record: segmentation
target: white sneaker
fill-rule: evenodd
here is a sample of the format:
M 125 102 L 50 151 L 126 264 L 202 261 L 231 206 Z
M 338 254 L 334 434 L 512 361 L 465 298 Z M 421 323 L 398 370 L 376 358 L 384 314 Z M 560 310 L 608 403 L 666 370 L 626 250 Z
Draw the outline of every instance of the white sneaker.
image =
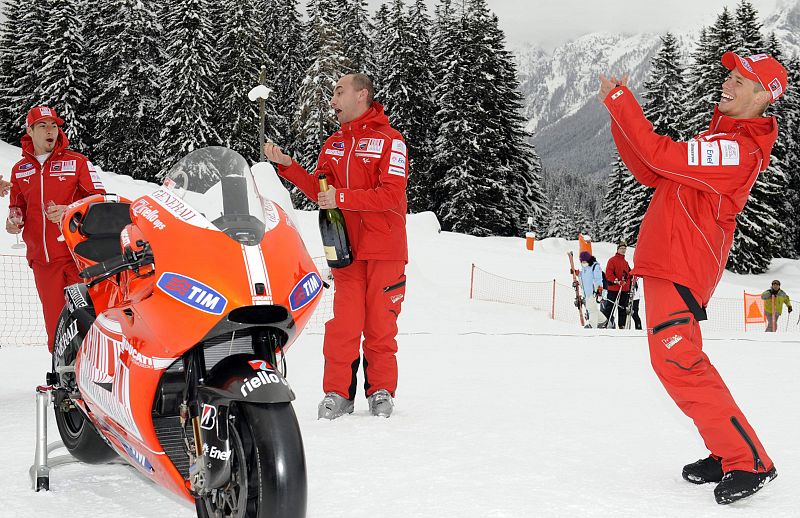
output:
M 376 416 L 388 418 L 392 413 L 394 405 L 392 396 L 390 394 L 386 389 L 380 389 L 368 397 L 368 402 L 370 411 L 373 416 Z
M 345 414 L 351 414 L 354 410 L 354 400 L 349 400 L 334 392 L 327 393 L 318 406 L 318 419 L 323 419 L 333 420 Z

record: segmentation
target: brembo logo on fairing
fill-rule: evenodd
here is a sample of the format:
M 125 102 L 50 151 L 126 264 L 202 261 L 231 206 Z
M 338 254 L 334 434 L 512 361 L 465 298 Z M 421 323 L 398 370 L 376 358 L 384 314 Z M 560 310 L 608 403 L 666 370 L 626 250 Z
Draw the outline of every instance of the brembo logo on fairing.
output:
M 163 291 L 174 298 L 196 309 L 209 313 L 218 315 L 222 314 L 227 304 L 227 300 L 224 296 L 213 289 L 194 279 L 174 273 L 166 272 L 161 275 L 156 285 Z

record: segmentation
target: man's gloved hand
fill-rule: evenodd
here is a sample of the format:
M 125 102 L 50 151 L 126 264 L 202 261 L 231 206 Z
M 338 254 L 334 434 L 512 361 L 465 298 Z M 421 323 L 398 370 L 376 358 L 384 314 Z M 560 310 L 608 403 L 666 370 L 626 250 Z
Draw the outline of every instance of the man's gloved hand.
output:
M 602 286 L 598 286 L 596 293 L 598 297 L 602 297 L 602 294 L 603 290 Z
M 579 281 L 575 280 L 574 282 L 573 280 L 572 286 L 575 288 L 579 287 Z

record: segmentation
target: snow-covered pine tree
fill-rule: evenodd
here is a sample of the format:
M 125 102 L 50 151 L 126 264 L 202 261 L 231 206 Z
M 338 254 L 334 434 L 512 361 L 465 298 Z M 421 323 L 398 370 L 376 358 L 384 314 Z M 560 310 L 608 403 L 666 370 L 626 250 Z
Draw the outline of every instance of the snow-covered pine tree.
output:
M 625 237 L 623 233 L 625 229 L 623 227 L 626 216 L 622 212 L 622 198 L 624 194 L 625 178 L 632 175 L 627 169 L 617 152 L 615 160 L 612 164 L 612 170 L 608 178 L 605 194 L 601 211 L 600 222 L 598 226 L 598 236 L 595 236 L 601 240 L 611 242 L 616 242 Z
M 434 77 L 432 72 L 433 66 L 430 56 L 430 40 L 425 31 L 430 29 L 430 22 L 425 11 L 424 1 L 419 0 L 412 13 L 407 14 L 403 0 L 394 0 L 384 13 L 376 20 L 376 39 L 377 69 L 386 73 L 376 94 L 376 99 L 383 104 L 392 124 L 404 137 L 408 146 L 410 159 L 407 193 L 411 213 L 427 209 L 425 194 L 419 192 L 419 180 L 425 177 L 432 150 L 430 122 L 435 112 L 433 101 Z
M 312 0 L 309 4 L 308 11 L 309 19 L 307 32 L 308 36 L 305 54 L 309 56 L 308 67 L 298 93 L 298 105 L 294 130 L 296 136 L 295 147 L 295 159 L 310 172 L 314 172 L 321 146 L 328 137 L 338 129 L 338 123 L 330 104 L 333 91 L 337 82 L 350 68 L 350 63 L 342 52 L 343 45 L 339 34 L 332 23 L 331 6 L 327 0 Z M 311 208 L 315 206 L 294 187 L 291 194 L 296 208 Z
M 571 222 L 572 226 L 575 230 L 575 235 L 567 239 L 577 239 L 577 234 L 592 235 L 593 228 L 586 214 L 580 208 L 575 208 L 571 216 Z
M 257 84 L 261 66 L 265 66 L 274 73 L 275 65 L 266 54 L 259 19 L 260 12 L 256 0 L 221 0 L 219 4 L 221 29 L 216 45 L 219 54 L 217 83 L 220 87 L 215 96 L 217 100 L 214 117 L 216 130 L 224 145 L 238 152 L 252 163 L 258 161 L 260 153 L 259 146 L 259 116 L 258 103 L 251 101 L 248 97 L 248 92 Z M 266 102 L 265 106 L 266 110 L 265 120 L 277 120 L 278 116 L 272 102 Z M 278 137 L 267 127 L 265 132 L 267 138 L 277 141 Z
M 88 152 L 84 140 L 86 136 L 85 115 L 88 111 L 88 89 L 85 64 L 88 60 L 83 40 L 83 23 L 80 17 L 82 10 L 82 0 L 60 0 L 49 5 L 49 14 L 48 21 L 44 26 L 43 41 L 46 42 L 38 75 L 40 83 L 34 96 L 42 103 L 53 107 L 65 122 L 63 129 L 71 143 L 70 147 L 77 151 Z
M 792 255 L 786 239 L 788 231 L 786 221 L 791 209 L 786 204 L 785 194 L 790 182 L 783 170 L 786 153 L 785 137 L 779 130 L 778 139 L 773 148 L 768 168 L 760 174 L 750 193 L 749 199 L 743 210 L 737 217 L 737 226 L 727 268 L 738 273 L 760 273 L 766 271 L 772 257 Z M 765 51 L 764 40 L 760 32 L 761 25 L 755 11 L 747 2 L 743 0 L 737 10 L 737 34 L 746 35 L 746 40 L 741 40 L 739 49 L 743 54 L 748 55 Z M 768 49 L 777 56 L 781 54 L 780 47 Z
M 695 50 L 692 55 L 692 63 L 687 70 L 687 95 L 683 103 L 686 113 L 684 117 L 686 129 L 684 135 L 693 136 L 707 129 L 713 114 L 714 105 L 718 104 L 721 86 L 728 74 L 728 70 L 722 65 L 720 60 L 723 53 L 737 48 L 739 42 L 736 21 L 725 6 L 713 26 L 702 30 Z
M 267 58 L 273 68 L 267 70 L 267 84 L 273 91 L 267 102 L 267 106 L 272 106 L 276 114 L 273 119 L 266 118 L 266 134 L 275 135 L 275 140 L 287 153 L 292 154 L 295 150 L 295 140 L 292 129 L 297 110 L 298 98 L 298 91 L 306 70 L 305 57 L 302 52 L 304 41 L 304 28 L 298 8 L 297 0 L 266 0 L 264 4 L 262 23 L 263 41 L 260 45 L 266 50 Z
M 667 136 L 676 141 L 681 140 L 681 118 L 683 114 L 682 97 L 685 87 L 683 80 L 682 58 L 677 40 L 671 33 L 667 33 L 662 39 L 662 46 L 652 60 L 649 75 L 642 92 L 644 114 L 653 125 L 656 133 Z M 621 236 L 629 243 L 635 244 L 638 239 L 641 222 L 648 207 L 654 190 L 639 183 L 631 174 L 623 179 L 623 194 L 620 201 L 620 212 L 625 216 L 620 223 L 622 225 Z
M 353 73 L 360 72 L 371 75 L 373 71 L 370 67 L 373 54 L 370 36 L 372 29 L 366 0 L 342 0 L 331 12 L 331 19 L 342 40 L 342 52 L 349 62 L 349 67 L 345 73 Z
M 161 100 L 158 74 L 160 62 L 160 25 L 156 4 L 151 0 L 116 0 L 104 3 L 104 13 L 109 14 L 109 8 L 114 14 L 106 19 L 100 32 L 104 36 L 93 50 L 94 60 L 91 67 L 99 76 L 94 78 L 92 89 L 95 93 L 90 112 L 93 116 L 93 146 L 91 158 L 105 169 L 153 182 L 162 166 L 159 159 L 157 145 L 160 130 L 158 120 L 158 105 Z
M 797 214 L 800 203 L 800 57 L 795 56 L 790 59 L 783 61 L 788 73 L 788 87 L 784 95 L 776 104 L 777 111 L 776 115 L 779 122 L 779 134 L 782 138 L 785 148 L 785 155 L 781 161 L 781 168 L 787 176 L 788 186 L 784 206 L 789 208 L 789 213 L 783 215 L 783 220 L 788 226 L 786 251 L 783 255 L 796 258 L 800 256 L 800 219 Z
M 577 232 L 573 220 L 567 216 L 565 211 L 560 202 L 555 201 L 552 206 L 547 227 L 545 232 L 545 236 L 573 240 L 577 238 Z
M 485 77 L 490 78 L 496 72 L 497 95 L 486 99 L 485 108 L 499 125 L 500 139 L 495 142 L 497 155 L 508 174 L 506 181 L 508 188 L 509 212 L 514 217 L 510 224 L 515 225 L 514 235 L 520 235 L 525 230 L 528 217 L 533 217 L 534 221 L 546 219 L 548 210 L 541 176 L 542 168 L 541 161 L 530 141 L 532 135 L 525 130 L 527 120 L 523 115 L 523 98 L 520 92 L 516 66 L 512 53 L 506 49 L 504 33 L 500 30 L 497 16 L 489 12 L 482 0 L 475 7 L 475 20 L 486 27 L 487 40 L 497 64 L 486 67 Z
M 758 13 L 751 3 L 747 0 L 741 0 L 737 6 L 735 11 L 736 25 L 738 29 L 736 37 L 737 41 L 737 46 L 733 49 L 729 49 L 745 56 L 762 53 L 766 50 L 764 39 L 761 31 L 762 25 L 758 18 Z
M 434 148 L 435 132 L 431 125 L 437 109 L 433 96 L 436 84 L 436 78 L 433 72 L 437 65 L 433 58 L 431 39 L 432 25 L 424 0 L 416 0 L 409 8 L 408 22 L 409 36 L 407 44 L 409 49 L 407 68 L 413 90 L 408 97 L 407 115 L 405 117 L 403 134 L 408 146 L 409 170 L 407 193 L 410 212 L 419 212 L 432 209 L 428 204 L 428 198 L 423 191 L 429 179 L 431 160 Z
M 441 185 L 436 195 L 442 203 L 436 208 L 444 229 L 476 235 L 519 235 L 525 228 L 524 222 L 534 209 L 534 165 L 528 170 L 511 169 L 519 164 L 516 160 L 534 160 L 535 155 L 529 154 L 523 158 L 510 156 L 511 148 L 524 153 L 524 141 L 507 142 L 509 131 L 523 133 L 515 124 L 516 106 L 498 106 L 496 100 L 509 101 L 508 87 L 515 88 L 517 84 L 507 77 L 509 66 L 504 55 L 498 53 L 495 34 L 497 19 L 489 13 L 485 0 L 470 0 L 455 9 L 454 21 L 436 25 L 448 31 L 437 38 L 444 46 L 438 50 L 445 58 L 436 60 L 445 65 L 442 77 L 437 85 L 434 96 L 440 103 L 437 119 L 439 129 L 433 163 L 434 173 L 430 178 Z
M 370 39 L 373 50 L 373 56 L 371 57 L 369 67 L 372 72 L 371 77 L 377 93 L 382 89 L 383 82 L 387 72 L 384 68 L 385 56 L 388 45 L 388 37 L 390 21 L 390 10 L 388 4 L 383 3 L 376 12 L 373 19 Z
M 215 83 L 218 55 L 213 35 L 209 0 L 178 0 L 164 11 L 164 40 L 167 44 L 165 65 L 161 69 L 160 80 L 162 87 L 161 109 L 159 119 L 161 127 L 159 151 L 164 173 L 176 161 L 192 150 L 211 145 L 219 145 L 221 141 L 213 126 L 214 102 L 217 90 Z
M 20 83 L 26 79 L 23 67 L 25 63 L 20 60 L 20 35 L 24 33 L 20 19 L 23 13 L 21 0 L 7 0 L 2 7 L 2 14 L 3 22 L 0 26 L 0 139 L 15 145 L 23 132 L 20 115 L 24 116 L 23 107 L 16 102 L 21 93 Z M 26 2 L 25 8 L 26 12 L 29 7 Z

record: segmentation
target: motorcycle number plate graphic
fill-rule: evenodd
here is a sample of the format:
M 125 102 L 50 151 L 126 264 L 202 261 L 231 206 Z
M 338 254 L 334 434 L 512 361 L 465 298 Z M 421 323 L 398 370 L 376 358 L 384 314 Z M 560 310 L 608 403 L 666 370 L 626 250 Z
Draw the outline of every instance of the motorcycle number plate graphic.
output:
M 217 411 L 216 407 L 212 405 L 204 404 L 202 409 L 201 416 L 201 420 L 200 425 L 202 429 L 211 430 L 215 428 L 217 416 Z
M 320 278 L 316 273 L 312 272 L 306 275 L 294 288 L 291 293 L 289 299 L 291 310 L 296 311 L 303 307 L 313 300 L 315 296 L 319 293 L 322 287 L 322 283 Z
M 176 273 L 168 272 L 164 272 L 158 280 L 157 285 L 162 291 L 185 304 L 201 311 L 217 315 L 222 314 L 227 304 L 227 299 L 221 294 L 210 287 L 194 279 Z

